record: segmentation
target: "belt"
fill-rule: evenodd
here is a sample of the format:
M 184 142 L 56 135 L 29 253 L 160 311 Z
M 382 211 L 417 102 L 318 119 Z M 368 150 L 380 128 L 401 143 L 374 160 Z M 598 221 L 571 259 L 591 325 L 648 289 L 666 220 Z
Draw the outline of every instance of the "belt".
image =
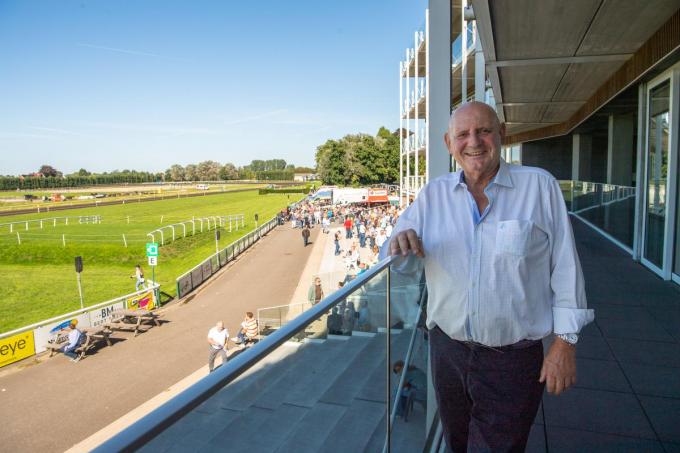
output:
M 541 340 L 530 340 L 526 339 L 520 341 L 513 344 L 501 346 L 490 346 L 480 343 L 472 341 L 464 341 L 454 340 L 465 345 L 466 346 L 471 348 L 490 349 L 499 352 L 509 351 L 516 350 L 524 349 L 536 346 L 541 343 Z

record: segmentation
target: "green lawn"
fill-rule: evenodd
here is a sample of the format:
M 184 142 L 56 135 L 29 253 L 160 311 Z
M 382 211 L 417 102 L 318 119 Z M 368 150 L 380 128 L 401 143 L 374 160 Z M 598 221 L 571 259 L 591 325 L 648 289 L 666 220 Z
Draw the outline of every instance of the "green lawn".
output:
M 16 216 L 0 218 L 0 223 L 60 216 L 101 215 L 102 224 L 79 224 L 72 218 L 67 226 L 60 221 L 55 228 L 51 222 L 44 222 L 42 230 L 36 222 L 30 222 L 28 232 L 23 225 L 15 228 L 12 234 L 7 227 L 0 227 L 0 271 L 3 276 L 5 290 L 0 305 L 0 332 L 9 330 L 80 308 L 74 265 L 74 256 L 83 256 L 84 268 L 82 275 L 83 291 L 86 305 L 92 305 L 134 291 L 134 281 L 130 278 L 137 263 L 142 265 L 147 278 L 151 278 L 151 270 L 146 264 L 144 244 L 148 241 L 146 233 L 161 226 L 201 216 L 245 214 L 245 229 L 234 230 L 222 229 L 220 247 L 224 247 L 255 227 L 254 214 L 259 213 L 260 223 L 271 218 L 289 203 L 302 198 L 300 194 L 281 194 L 259 195 L 255 191 L 186 198 Z M 204 232 L 175 241 L 160 248 L 159 264 L 156 269 L 156 279 L 162 284 L 162 291 L 174 295 L 176 277 L 193 267 L 215 251 L 214 231 L 207 231 L 207 223 Z M 128 243 L 128 248 L 123 245 L 123 233 Z M 21 245 L 18 244 L 16 231 L 20 234 Z M 63 247 L 62 234 L 67 242 Z M 175 231 L 180 236 L 181 227 Z

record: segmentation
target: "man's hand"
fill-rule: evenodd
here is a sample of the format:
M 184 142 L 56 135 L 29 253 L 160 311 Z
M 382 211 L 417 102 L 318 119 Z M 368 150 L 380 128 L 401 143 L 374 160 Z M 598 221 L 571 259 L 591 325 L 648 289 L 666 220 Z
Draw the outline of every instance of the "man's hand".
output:
M 412 228 L 399 233 L 391 238 L 390 243 L 390 255 L 396 255 L 400 254 L 403 256 L 407 256 L 410 252 L 421 258 L 425 256 L 421 242 L 416 233 Z
M 549 349 L 548 353 L 544 359 L 542 367 L 539 381 L 546 383 L 547 392 L 558 395 L 571 386 L 576 383 L 576 363 L 575 354 L 576 348 L 561 339 L 556 337 Z

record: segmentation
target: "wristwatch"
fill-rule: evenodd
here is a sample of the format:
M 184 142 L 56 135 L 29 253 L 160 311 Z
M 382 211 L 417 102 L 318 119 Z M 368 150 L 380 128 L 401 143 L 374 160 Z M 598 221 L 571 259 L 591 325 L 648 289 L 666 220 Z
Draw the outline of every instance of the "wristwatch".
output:
M 556 336 L 560 338 L 560 339 L 573 346 L 577 345 L 578 339 L 578 335 L 574 333 L 569 333 L 565 334 L 557 334 Z

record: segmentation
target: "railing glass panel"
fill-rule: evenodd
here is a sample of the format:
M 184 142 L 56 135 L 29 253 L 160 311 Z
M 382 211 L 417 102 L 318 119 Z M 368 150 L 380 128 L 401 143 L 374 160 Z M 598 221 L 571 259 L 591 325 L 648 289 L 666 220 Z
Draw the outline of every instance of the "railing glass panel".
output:
M 579 181 L 572 181 L 571 187 L 569 191 L 570 207 L 571 211 L 611 236 L 618 241 L 630 248 L 633 247 L 635 210 L 635 187 Z
M 401 259 L 389 258 L 380 262 L 252 346 L 237 351 L 228 362 L 98 447 L 95 451 L 124 451 L 141 448 L 153 452 L 170 448 L 196 451 L 223 450 L 227 444 L 232 450 L 249 449 L 273 451 L 336 451 L 340 445 L 343 451 L 376 452 L 385 448 L 389 426 L 390 412 L 398 383 L 392 368 L 393 361 L 399 359 L 425 367 L 417 358 L 427 346 L 413 335 L 423 286 L 419 277 L 393 277 L 389 265 Z M 416 401 L 407 425 L 394 435 L 409 437 L 407 428 L 413 428 L 416 442 L 424 442 L 423 410 Z M 391 451 L 417 451 L 410 448 L 404 449 L 395 444 Z M 409 349 L 414 359 L 406 360 Z

